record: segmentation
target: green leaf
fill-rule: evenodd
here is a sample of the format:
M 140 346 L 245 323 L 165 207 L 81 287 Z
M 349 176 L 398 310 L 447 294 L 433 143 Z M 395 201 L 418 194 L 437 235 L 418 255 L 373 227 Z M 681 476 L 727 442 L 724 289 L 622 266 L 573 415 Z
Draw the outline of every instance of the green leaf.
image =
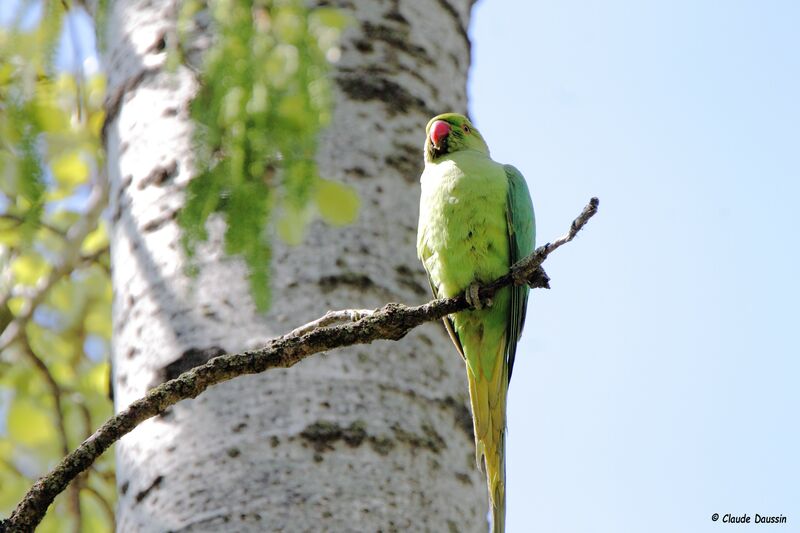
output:
M 253 246 L 249 251 L 245 258 L 249 267 L 251 289 L 253 293 L 253 299 L 258 311 L 263 312 L 268 309 L 271 297 L 271 291 L 269 283 L 269 278 L 271 255 L 271 250 L 268 245 L 263 245 L 259 246 Z
M 96 229 L 88 234 L 84 240 L 81 248 L 82 254 L 90 255 L 95 253 L 104 248 L 108 247 L 109 243 L 106 225 L 105 221 L 101 221 Z
M 83 522 L 83 530 L 94 532 L 113 531 L 112 525 L 109 521 L 106 514 L 95 498 L 87 498 L 85 497 L 81 499 L 81 503 Z
M 8 228 L 10 227 L 4 227 L 0 229 L 0 244 L 11 247 L 19 246 L 22 240 L 22 237 L 16 227 Z
M 307 205 L 301 208 L 293 206 L 287 202 L 282 208 L 282 212 L 277 225 L 278 235 L 287 243 L 291 245 L 299 245 L 302 241 L 304 237 L 306 227 L 312 216 L 313 212 Z
M 65 111 L 49 102 L 43 101 L 39 101 L 35 107 L 35 117 L 43 132 L 54 133 L 68 132 L 70 129 L 69 117 Z
M 105 397 L 108 393 L 110 365 L 107 361 L 95 365 L 81 377 L 81 389 L 87 393 L 93 393 Z
M 63 511 L 59 512 L 57 511 L 46 514 L 42 521 L 36 528 L 36 533 L 60 533 L 70 526 L 67 525 L 73 521 L 65 516 L 70 516 Z M 55 507 L 58 509 L 65 497 L 62 493 L 56 500 Z
M 54 159 L 51 164 L 52 173 L 55 178 L 60 184 L 71 187 L 84 183 L 89 178 L 89 166 L 83 158 L 80 152 L 72 151 L 72 152 L 61 155 Z
M 46 358 L 41 358 L 48 360 L 48 367 L 56 382 L 63 383 L 74 383 L 76 376 L 76 372 L 73 365 L 75 361 L 70 361 L 64 357 L 59 358 L 59 354 L 48 353 Z M 70 355 L 74 355 L 75 351 L 75 341 L 78 340 L 76 336 L 73 342 L 69 344 Z
M 89 285 L 83 282 L 80 277 L 74 276 L 63 278 L 53 286 L 46 297 L 45 302 L 52 310 L 58 311 L 59 325 L 62 329 L 68 329 L 73 328 L 82 322 L 87 309 L 88 293 L 90 289 Z
M 50 264 L 38 253 L 31 251 L 18 257 L 12 262 L 11 268 L 16 283 L 23 285 L 34 286 L 43 277 L 48 274 L 51 268 Z
M 340 226 L 352 223 L 356 220 L 360 203 L 359 197 L 355 190 L 351 187 L 341 183 L 328 180 L 320 179 L 317 187 L 315 200 L 320 213 L 324 220 L 330 224 L 336 226 Z
M 111 338 L 112 333 L 111 310 L 110 302 L 103 302 L 91 306 L 87 314 L 84 322 L 84 326 L 87 332 L 95 334 L 104 338 Z
M 342 11 L 335 8 L 323 8 L 315 9 L 311 14 L 311 20 L 312 28 L 317 31 L 332 30 L 344 30 L 347 25 L 353 21 Z
M 65 231 L 74 224 L 81 218 L 81 214 L 73 211 L 59 210 L 48 216 L 48 221 L 55 227 L 63 231 Z
M 18 396 L 12 401 L 7 420 L 9 436 L 15 441 L 27 446 L 34 447 L 56 440 L 56 436 L 54 424 L 47 410 L 22 397 Z
M 28 324 L 27 329 L 29 344 L 36 355 L 47 363 L 51 364 L 74 361 L 76 356 L 82 352 L 81 335 L 71 327 L 76 317 L 81 318 L 79 313 L 75 312 L 70 316 L 58 316 L 65 322 L 67 327 L 63 331 L 57 332 L 42 326 L 34 322 Z
M 3 487 L 0 491 L 0 514 L 7 516 L 12 509 L 18 504 L 20 499 L 29 487 L 30 482 L 25 478 L 20 476 L 14 471 L 3 467 L 3 463 L 0 461 L 0 487 Z M 4 441 L 0 439 L 0 445 Z
M 21 313 L 26 301 L 23 297 L 17 296 L 18 297 L 13 297 L 8 300 L 7 304 L 11 313 L 15 316 L 17 316 Z

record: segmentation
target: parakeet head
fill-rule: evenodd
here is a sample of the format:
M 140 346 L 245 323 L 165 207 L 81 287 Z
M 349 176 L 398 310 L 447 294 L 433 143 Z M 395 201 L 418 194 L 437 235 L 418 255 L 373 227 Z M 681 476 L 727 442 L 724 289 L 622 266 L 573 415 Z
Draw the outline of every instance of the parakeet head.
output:
M 467 117 L 456 113 L 445 113 L 435 117 L 428 122 L 426 129 L 426 137 L 424 155 L 426 162 L 434 162 L 440 157 L 464 150 L 474 150 L 489 155 L 489 149 L 478 130 L 473 126 Z

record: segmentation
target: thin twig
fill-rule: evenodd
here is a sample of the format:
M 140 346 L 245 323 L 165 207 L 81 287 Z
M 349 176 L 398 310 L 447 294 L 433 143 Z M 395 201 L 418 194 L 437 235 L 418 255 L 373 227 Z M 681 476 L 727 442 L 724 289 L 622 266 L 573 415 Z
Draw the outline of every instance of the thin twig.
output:
M 70 450 L 62 401 L 63 391 L 61 387 L 56 380 L 45 362 L 35 353 L 28 340 L 27 336 L 23 335 L 20 338 L 23 348 L 23 352 L 41 374 L 45 381 L 53 399 L 56 418 L 56 423 L 62 455 L 67 456 Z M 80 485 L 77 483 L 73 483 L 68 487 L 69 504 L 71 511 L 76 516 L 76 523 L 80 524 L 81 520 L 80 501 Z
M 348 309 L 344 310 L 329 311 L 323 316 L 317 319 L 295 329 L 283 336 L 284 338 L 301 336 L 315 329 L 332 325 L 337 323 L 346 321 L 355 322 L 374 313 L 374 310 L 364 309 Z
M 509 284 L 513 282 L 518 285 L 527 283 L 531 288 L 549 288 L 549 278 L 540 266 L 551 253 L 564 244 L 571 241 L 597 211 L 599 204 L 598 198 L 592 197 L 581 213 L 572 223 L 568 232 L 552 243 L 548 243 L 535 249 L 533 253 L 514 264 L 508 273 L 482 288 L 479 292 L 480 298 L 491 297 L 498 288 Z
M 110 267 L 107 261 L 102 261 L 104 255 L 109 253 L 110 248 L 105 246 L 89 254 L 82 254 L 74 265 L 72 272 L 65 272 L 61 277 L 65 277 L 80 268 L 89 267 L 95 265 L 101 269 L 110 276 Z M 41 285 L 33 286 L 14 285 L 0 296 L 0 309 L 3 309 L 11 298 L 21 298 L 27 300 L 34 300 L 40 298 Z M 50 287 L 51 288 L 58 280 L 54 280 Z M 14 340 L 9 340 L 8 345 L 12 344 Z M 1 326 L 0 332 L 6 331 Z M 5 262 L 11 263 L 11 260 Z M 41 295 L 46 297 L 46 294 Z
M 27 493 L 7 520 L 0 522 L 0 531 L 30 532 L 39 524 L 53 500 L 75 477 L 88 468 L 106 449 L 145 420 L 164 412 L 167 408 L 181 400 L 196 397 L 211 386 L 242 375 L 259 373 L 271 368 L 288 368 L 311 355 L 337 348 L 359 344 L 367 344 L 377 340 L 399 340 L 417 326 L 469 308 L 465 294 L 453 297 L 434 300 L 420 306 L 410 307 L 402 304 L 390 303 L 356 321 L 335 326 L 314 326 L 324 321 L 323 317 L 294 330 L 308 331 L 299 335 L 289 334 L 273 339 L 260 349 L 234 354 L 220 355 L 154 388 L 107 421 L 74 451 L 68 455 L 47 475 L 39 479 Z M 580 216 L 574 221 L 566 238 L 538 248 L 529 256 L 512 268 L 519 268 L 521 272 L 531 272 L 531 278 L 520 279 L 515 276 L 515 281 L 539 286 L 540 265 L 552 251 L 571 239 L 597 211 L 598 200 L 593 198 Z M 501 288 L 513 283 L 510 273 L 480 289 L 480 296 L 490 298 Z M 347 310 L 338 315 L 343 317 L 349 313 L 359 313 L 359 310 Z
M 55 235 L 61 238 L 66 238 L 66 232 L 49 223 L 40 220 L 35 222 L 36 225 L 49 231 Z M 22 225 L 27 220 L 22 216 L 9 213 L 5 213 L 0 215 L 0 219 L 7 220 L 15 222 L 17 226 Z
M 58 431 L 61 449 L 65 456 L 69 451 L 69 446 L 63 409 L 62 402 L 63 391 L 46 364 L 33 350 L 27 338 L 23 336 L 23 353 L 31 362 L 42 375 L 52 396 L 56 413 L 56 424 Z
M 113 531 L 116 530 L 116 523 L 114 509 L 104 496 L 96 489 L 87 483 L 81 487 L 81 490 L 86 491 L 94 497 L 108 518 L 110 526 L 109 531 Z

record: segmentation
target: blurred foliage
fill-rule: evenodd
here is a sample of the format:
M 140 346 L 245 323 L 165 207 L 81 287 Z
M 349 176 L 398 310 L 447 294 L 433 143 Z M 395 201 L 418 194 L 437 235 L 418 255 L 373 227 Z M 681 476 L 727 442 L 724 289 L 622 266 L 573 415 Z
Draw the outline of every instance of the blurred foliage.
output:
M 0 516 L 7 516 L 35 480 L 87 437 L 113 413 L 108 391 L 112 291 L 109 272 L 108 238 L 104 222 L 88 220 L 87 198 L 97 185 L 103 163 L 99 132 L 103 121 L 104 77 L 97 75 L 90 77 L 59 71 L 54 64 L 56 49 L 67 19 L 62 2 L 18 2 L 19 17 L 0 28 L 0 333 L 0 495 Z M 37 531 L 111 531 L 114 523 L 115 485 L 112 454 L 106 454 L 59 498 Z M 83 220 L 82 230 L 76 230 L 76 223 Z
M 105 78 L 101 75 L 86 76 L 82 67 L 70 72 L 54 64 L 59 44 L 75 28 L 67 23 L 81 8 L 65 11 L 73 3 L 56 0 L 12 0 L 18 15 L 0 25 L 0 517 L 8 515 L 34 481 L 88 436 L 113 413 L 108 391 L 112 293 L 106 221 L 101 216 L 105 201 L 104 155 L 100 133 L 104 118 Z M 193 253 L 198 242 L 206 239 L 205 224 L 211 213 L 221 213 L 227 222 L 226 252 L 244 257 L 250 269 L 255 302 L 264 310 L 269 300 L 270 235 L 276 233 L 292 245 L 301 242 L 307 223 L 316 216 L 333 226 L 353 222 L 360 202 L 352 188 L 319 177 L 314 161 L 319 134 L 331 118 L 331 93 L 327 77 L 328 61 L 336 59 L 338 39 L 346 21 L 336 10 L 325 8 L 308 11 L 299 0 L 219 0 L 207 6 L 193 0 L 182 3 L 181 28 L 202 9 L 209 9 L 216 38 L 206 58 L 200 92 L 191 109 L 197 124 L 197 168 L 203 171 L 190 183 L 187 204 L 180 217 L 187 252 Z M 59 497 L 37 531 L 110 531 L 114 529 L 115 480 L 112 454 L 107 453 Z M 99 1 L 101 17 L 106 1 Z
M 226 253 L 242 256 L 249 268 L 252 294 L 259 310 L 267 309 L 270 297 L 269 276 L 273 212 L 278 235 L 291 244 L 300 243 L 309 220 L 317 213 L 329 224 L 340 225 L 352 222 L 358 213 L 358 197 L 352 189 L 340 183 L 319 178 L 314 158 L 319 135 L 331 118 L 331 91 L 328 75 L 328 60 L 337 57 L 339 36 L 347 21 L 340 11 L 330 8 L 307 9 L 301 0 L 260 0 L 252 2 L 237 0 L 218 0 L 210 5 L 210 15 L 217 37 L 205 58 L 200 91 L 190 107 L 196 124 L 195 151 L 199 175 L 190 182 L 187 200 L 179 219 L 183 232 L 183 242 L 189 256 L 193 256 L 197 243 L 208 238 L 205 222 L 212 213 L 221 213 L 227 224 L 225 239 Z M 181 17 L 182 39 L 189 40 L 193 18 L 205 8 L 205 3 L 198 0 L 185 1 Z

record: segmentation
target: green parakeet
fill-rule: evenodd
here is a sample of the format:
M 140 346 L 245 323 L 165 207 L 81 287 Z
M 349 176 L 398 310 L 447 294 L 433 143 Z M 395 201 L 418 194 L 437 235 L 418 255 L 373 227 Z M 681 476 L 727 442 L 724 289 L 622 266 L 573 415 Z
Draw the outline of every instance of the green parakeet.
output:
M 465 292 L 475 300 L 477 284 L 489 282 L 506 273 L 512 264 L 531 253 L 534 248 L 535 228 L 533 207 L 526 181 L 516 168 L 493 161 L 483 138 L 466 117 L 452 112 L 432 118 L 427 125 L 424 152 L 425 167 L 421 177 L 421 197 L 417 244 L 418 256 L 424 265 L 435 297 L 451 297 Z M 465 361 L 473 418 L 477 462 L 480 469 L 484 465 L 492 508 L 493 532 L 503 533 L 505 518 L 505 458 L 506 400 L 518 340 L 525 320 L 528 286 L 513 286 L 500 290 L 489 304 L 479 309 L 459 312 L 444 319 L 445 326 L 456 348 Z

